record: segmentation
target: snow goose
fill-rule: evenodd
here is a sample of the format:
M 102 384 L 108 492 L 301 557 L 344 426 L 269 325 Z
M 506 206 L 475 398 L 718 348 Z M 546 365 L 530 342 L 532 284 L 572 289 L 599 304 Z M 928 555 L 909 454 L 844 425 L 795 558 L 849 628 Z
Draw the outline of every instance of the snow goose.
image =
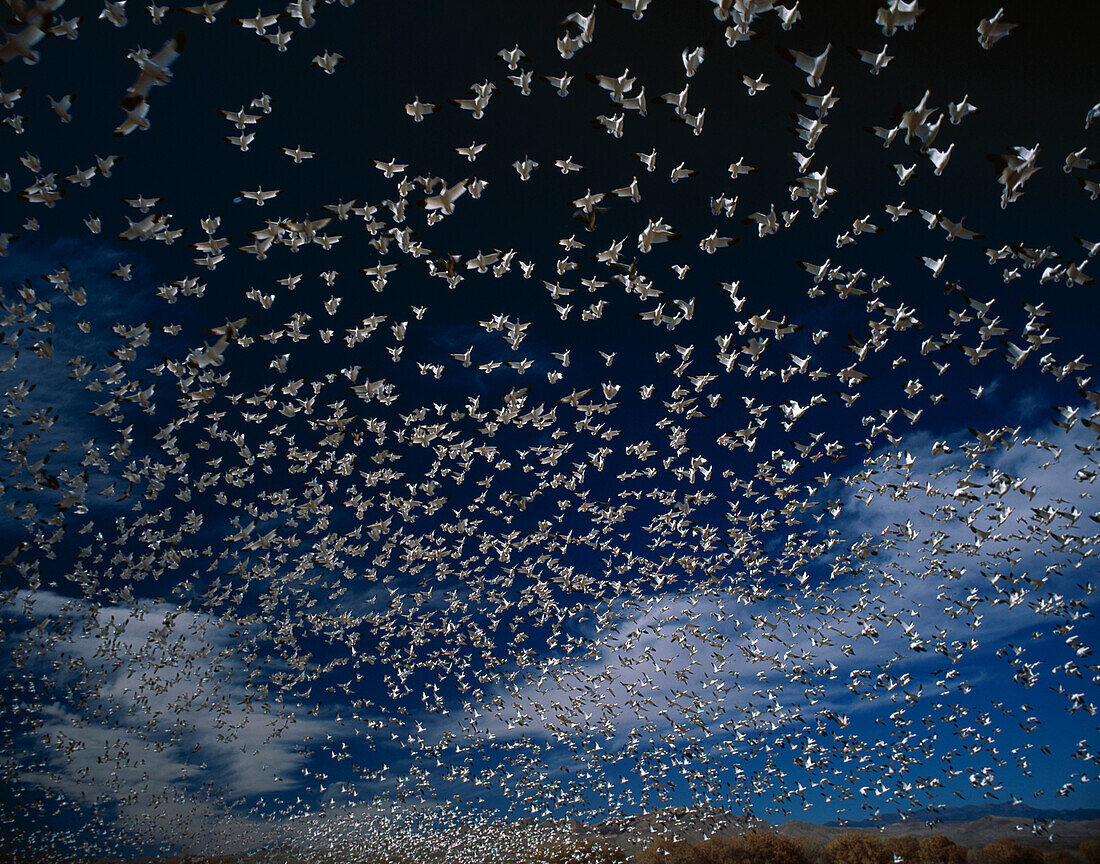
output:
M 880 71 L 886 67 L 893 58 L 893 56 L 886 53 L 888 45 L 884 44 L 883 48 L 878 53 L 861 49 L 852 49 L 853 56 L 854 56 L 871 67 L 870 72 L 871 75 L 878 75 Z
M 1004 21 L 1002 17 L 1004 12 L 1003 6 L 990 18 L 981 20 L 977 28 L 978 38 L 979 43 L 983 49 L 988 50 L 997 42 L 1009 35 L 1018 25 L 1014 23 Z
M 813 88 L 820 86 L 832 44 L 828 43 L 823 52 L 815 57 L 796 50 L 779 48 L 781 54 L 791 60 L 798 69 L 806 73 L 806 79 L 807 85 Z

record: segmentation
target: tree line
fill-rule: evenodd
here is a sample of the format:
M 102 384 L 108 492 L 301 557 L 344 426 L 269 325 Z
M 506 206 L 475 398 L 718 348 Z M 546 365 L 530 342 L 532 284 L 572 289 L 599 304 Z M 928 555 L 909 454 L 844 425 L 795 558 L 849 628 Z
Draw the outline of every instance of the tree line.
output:
M 1084 840 L 1077 850 L 1045 850 L 1022 844 L 1011 838 L 998 839 L 980 848 L 964 848 L 941 834 L 921 839 L 910 836 L 884 838 L 857 831 L 844 833 L 825 843 L 810 839 L 793 839 L 762 831 L 751 831 L 739 836 L 701 840 L 657 841 L 634 855 L 607 841 L 590 838 L 554 842 L 537 849 L 528 864 L 1100 864 L 1100 840 Z

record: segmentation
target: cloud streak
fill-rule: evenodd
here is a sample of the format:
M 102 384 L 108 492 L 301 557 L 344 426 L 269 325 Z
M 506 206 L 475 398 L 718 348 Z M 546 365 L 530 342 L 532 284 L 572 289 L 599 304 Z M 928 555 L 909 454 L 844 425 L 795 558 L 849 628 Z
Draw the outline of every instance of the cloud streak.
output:
M 260 821 L 231 817 L 226 805 L 234 799 L 292 795 L 306 786 L 301 769 L 308 764 L 300 742 L 347 735 L 327 711 L 306 718 L 248 673 L 255 668 L 240 650 L 250 636 L 245 626 L 161 604 L 98 607 L 47 591 L 31 593 L 21 592 L 4 608 L 11 679 L 31 686 L 36 679 L 49 675 L 55 696 L 22 708 L 21 757 L 13 756 L 15 773 L 22 783 L 46 787 L 81 805 L 116 805 L 123 824 L 150 842 L 173 844 L 183 839 L 179 824 L 193 824 L 199 832 L 187 842 L 196 849 L 228 826 L 238 833 L 262 828 Z

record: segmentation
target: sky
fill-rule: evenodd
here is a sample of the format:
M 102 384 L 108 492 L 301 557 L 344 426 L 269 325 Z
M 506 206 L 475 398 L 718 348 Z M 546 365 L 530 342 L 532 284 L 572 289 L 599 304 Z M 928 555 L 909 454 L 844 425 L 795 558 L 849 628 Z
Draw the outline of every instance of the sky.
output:
M 1093 377 L 1100 73 L 1091 59 L 1091 4 L 1024 4 L 737 3 L 655 0 L 634 13 L 620 3 L 368 2 L 213 7 L 72 6 L 11 8 L 0 53 L 0 285 L 3 289 L 0 552 L 4 847 L 81 854 L 235 851 L 283 845 L 478 852 L 484 843 L 519 843 L 516 819 L 603 821 L 676 805 L 823 823 L 1000 803 L 1062 809 L 1097 807 L 1095 619 L 1097 390 Z

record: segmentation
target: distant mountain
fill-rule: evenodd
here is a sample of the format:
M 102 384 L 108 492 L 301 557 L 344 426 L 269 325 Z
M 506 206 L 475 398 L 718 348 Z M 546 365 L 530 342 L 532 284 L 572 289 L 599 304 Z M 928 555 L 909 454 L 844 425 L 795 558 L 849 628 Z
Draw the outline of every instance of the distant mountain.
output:
M 980 848 L 1000 838 L 1012 838 L 1023 844 L 1048 849 L 1076 849 L 1082 840 L 1100 837 L 1100 809 L 1044 810 L 1023 805 L 996 804 L 991 805 L 944 808 L 938 815 L 921 810 L 905 819 L 898 815 L 874 821 L 864 821 L 823 825 L 795 820 L 776 825 L 716 808 L 693 808 L 673 807 L 610 819 L 594 825 L 571 823 L 572 831 L 612 842 L 629 851 L 637 851 L 659 838 L 699 841 L 708 837 L 726 837 L 740 834 L 749 829 L 772 831 L 792 839 L 806 839 L 825 843 L 849 831 L 861 831 L 884 838 L 908 835 L 919 839 L 940 834 L 967 848 Z
M 1008 802 L 1000 802 L 983 805 L 972 805 L 943 808 L 937 811 L 914 811 L 904 815 L 896 814 L 884 815 L 878 819 L 843 822 L 835 820 L 824 824 L 831 826 L 857 828 L 875 828 L 900 822 L 925 822 L 935 819 L 945 822 L 965 822 L 978 820 L 986 816 L 1001 816 L 1019 819 L 1044 820 L 1056 820 L 1066 822 L 1100 819 L 1100 808 L 1082 808 L 1061 810 L 1036 808 L 1028 805 L 1014 805 Z
M 875 835 L 883 838 L 911 836 L 919 840 L 930 836 L 941 835 L 962 846 L 973 849 L 980 848 L 996 840 L 1009 837 L 1023 844 L 1045 849 L 1076 849 L 1083 840 L 1100 837 L 1100 819 L 1088 820 L 1061 820 L 1038 827 L 1031 816 L 984 815 L 979 818 L 965 821 L 943 821 L 929 826 L 925 820 L 915 819 L 870 825 L 826 826 L 803 822 L 786 822 L 776 827 L 777 833 L 795 839 L 804 838 L 826 843 L 835 837 L 853 830 Z

